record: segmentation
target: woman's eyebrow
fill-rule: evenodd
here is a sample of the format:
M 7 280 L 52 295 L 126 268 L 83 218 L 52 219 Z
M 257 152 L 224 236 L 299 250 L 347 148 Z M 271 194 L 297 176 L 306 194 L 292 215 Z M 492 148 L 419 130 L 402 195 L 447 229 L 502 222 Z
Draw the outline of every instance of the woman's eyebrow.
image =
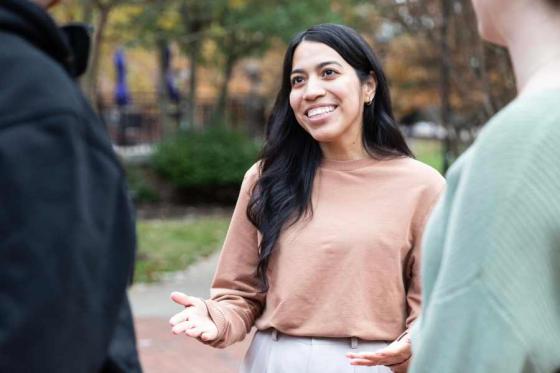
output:
M 333 64 L 337 65 L 341 67 L 343 65 L 336 61 L 326 61 L 319 63 L 316 67 L 316 69 L 319 69 L 325 66 Z M 302 69 L 295 69 L 293 70 L 292 70 L 291 74 L 302 73 L 306 72 Z

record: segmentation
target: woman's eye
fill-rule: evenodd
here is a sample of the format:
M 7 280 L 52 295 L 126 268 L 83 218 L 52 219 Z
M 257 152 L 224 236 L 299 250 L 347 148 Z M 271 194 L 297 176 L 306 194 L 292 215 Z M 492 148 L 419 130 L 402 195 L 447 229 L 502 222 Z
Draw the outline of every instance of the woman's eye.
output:
M 335 75 L 336 73 L 337 72 L 331 69 L 325 69 L 323 72 L 323 76 L 326 77 L 331 77 Z
M 299 83 L 303 82 L 303 77 L 299 76 L 294 76 L 296 77 L 291 78 L 291 85 L 293 86 L 299 84 Z

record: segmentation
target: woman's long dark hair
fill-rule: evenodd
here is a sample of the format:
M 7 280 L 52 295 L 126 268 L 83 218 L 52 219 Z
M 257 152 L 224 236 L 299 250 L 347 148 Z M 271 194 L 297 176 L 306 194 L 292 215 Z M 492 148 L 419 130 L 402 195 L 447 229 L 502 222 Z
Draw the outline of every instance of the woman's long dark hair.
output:
M 361 82 L 365 83 L 372 72 L 377 80 L 374 104 L 364 105 L 362 141 L 365 149 L 372 157 L 381 158 L 404 156 L 413 156 L 394 120 L 387 83 L 381 66 L 369 45 L 356 31 L 349 27 L 335 24 L 322 24 L 313 27 L 295 36 L 288 46 L 284 59 L 281 86 L 272 111 L 267 123 L 266 140 L 261 156 L 260 170 L 261 174 L 253 190 L 247 210 L 247 216 L 262 234 L 257 272 L 264 292 L 269 288 L 266 274 L 269 260 L 283 228 L 296 222 L 306 213 L 312 213 L 311 198 L 313 183 L 316 171 L 322 160 L 322 153 L 318 143 L 297 122 L 289 101 L 291 88 L 290 79 L 294 51 L 302 41 L 320 42 L 332 48 L 348 63 L 354 68 Z

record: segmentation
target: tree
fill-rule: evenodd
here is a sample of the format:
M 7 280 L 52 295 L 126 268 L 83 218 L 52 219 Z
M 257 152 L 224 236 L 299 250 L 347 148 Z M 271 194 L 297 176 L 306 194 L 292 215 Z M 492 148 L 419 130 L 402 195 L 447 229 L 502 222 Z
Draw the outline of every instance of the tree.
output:
M 186 99 L 182 102 L 180 112 L 185 114 L 185 118 L 179 120 L 191 127 L 197 127 L 195 112 L 197 95 L 198 69 L 202 47 L 207 35 L 207 31 L 214 16 L 217 1 L 183 0 L 156 0 L 147 5 L 143 12 L 132 19 L 124 26 L 135 31 L 136 38 L 147 47 L 154 48 L 158 51 L 160 68 L 160 101 L 166 100 L 163 94 L 164 78 L 163 58 L 164 50 L 172 43 L 176 43 L 184 54 L 188 57 L 190 68 L 189 84 L 184 95 Z M 160 107 L 166 106 L 160 103 Z
M 92 48 L 90 54 L 90 62 L 88 71 L 82 82 L 82 86 L 86 94 L 94 107 L 96 107 L 98 91 L 97 86 L 98 82 L 100 58 L 106 29 L 111 13 L 118 7 L 129 4 L 140 4 L 148 0 L 80 0 L 80 4 L 82 9 L 82 21 L 88 23 L 95 22 L 92 44 Z
M 226 106 L 228 98 L 229 86 L 235 64 L 243 58 L 251 56 L 260 56 L 269 49 L 273 40 L 288 41 L 296 32 L 301 31 L 314 24 L 332 21 L 339 21 L 340 17 L 331 9 L 330 1 L 322 0 L 309 0 L 305 2 L 264 0 L 222 0 L 217 2 L 215 17 L 210 28 L 209 37 L 216 46 L 217 56 L 210 56 L 221 64 L 222 76 L 213 122 L 222 122 L 226 116 Z
M 386 20 L 395 24 L 401 32 L 389 43 L 396 44 L 403 38 L 407 38 L 417 45 L 407 57 L 406 63 L 410 66 L 423 66 L 425 75 L 432 84 L 422 86 L 424 90 L 435 92 L 439 91 L 440 101 L 440 120 L 447 128 L 445 158 L 449 165 L 473 139 L 479 127 L 507 102 L 511 99 L 514 93 L 513 75 L 507 54 L 503 49 L 483 43 L 478 35 L 475 15 L 469 0 L 409 0 L 405 1 L 381 0 L 378 5 Z M 413 94 L 418 93 L 414 83 L 401 78 L 402 84 L 413 88 L 409 91 Z M 404 93 L 400 91 L 397 100 L 403 99 Z M 439 69 L 433 68 L 439 65 Z
M 209 2 L 193 0 L 183 0 L 180 5 L 180 11 L 186 36 L 180 39 L 179 42 L 182 48 L 186 52 L 189 57 L 190 67 L 190 80 L 189 93 L 186 104 L 187 120 L 190 126 L 195 127 L 197 126 L 195 114 L 197 91 L 198 64 L 205 33 L 210 24 L 213 14 L 214 1 Z

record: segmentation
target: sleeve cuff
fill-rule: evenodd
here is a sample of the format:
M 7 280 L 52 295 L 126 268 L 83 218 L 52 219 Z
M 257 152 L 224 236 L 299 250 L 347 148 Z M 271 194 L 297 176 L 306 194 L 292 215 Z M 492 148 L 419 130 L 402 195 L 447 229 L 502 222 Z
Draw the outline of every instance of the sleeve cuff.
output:
M 207 343 L 213 346 L 220 344 L 224 338 L 226 329 L 226 320 L 224 314 L 219 305 L 215 301 L 211 300 L 205 300 L 204 303 L 206 306 L 209 315 L 211 319 L 216 325 L 218 332 L 216 339 Z

